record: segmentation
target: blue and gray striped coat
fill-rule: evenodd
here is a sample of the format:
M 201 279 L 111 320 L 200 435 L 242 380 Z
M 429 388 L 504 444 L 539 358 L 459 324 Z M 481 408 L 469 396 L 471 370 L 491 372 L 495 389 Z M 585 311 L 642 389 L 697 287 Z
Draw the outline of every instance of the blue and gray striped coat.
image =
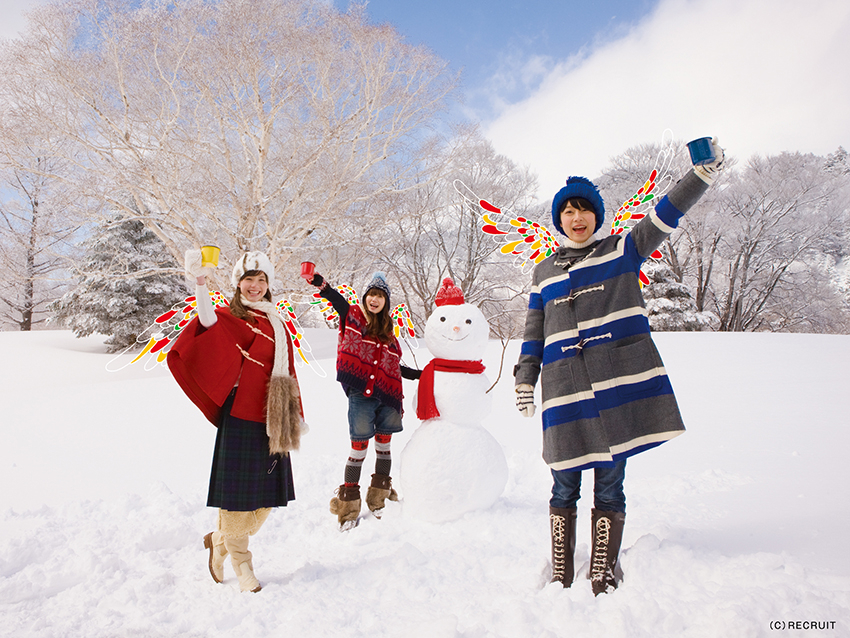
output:
M 641 264 L 676 227 L 680 218 L 708 188 L 694 173 L 688 173 L 628 235 L 612 235 L 581 249 L 563 247 L 535 268 L 521 352 L 515 371 L 515 383 L 535 385 L 540 375 L 542 386 L 543 458 L 555 470 L 580 470 L 603 465 L 608 465 L 674 438 L 684 431 L 684 424 L 661 358 L 652 340 L 638 278 Z

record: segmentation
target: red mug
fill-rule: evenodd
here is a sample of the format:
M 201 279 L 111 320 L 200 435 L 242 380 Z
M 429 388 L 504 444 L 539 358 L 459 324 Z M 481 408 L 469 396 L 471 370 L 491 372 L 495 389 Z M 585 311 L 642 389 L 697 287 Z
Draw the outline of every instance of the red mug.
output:
M 315 272 L 315 264 L 309 261 L 305 261 L 301 263 L 301 277 L 308 281 L 308 282 L 312 280 Z

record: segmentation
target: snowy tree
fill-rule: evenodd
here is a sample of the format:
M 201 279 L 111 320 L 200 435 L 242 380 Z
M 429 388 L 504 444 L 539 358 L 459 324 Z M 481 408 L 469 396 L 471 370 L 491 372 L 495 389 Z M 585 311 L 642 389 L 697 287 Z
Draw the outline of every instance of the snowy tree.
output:
M 536 176 L 496 152 L 476 126 L 458 128 L 452 137 L 443 144 L 422 173 L 426 177 L 417 186 L 396 195 L 385 204 L 390 223 L 376 246 L 382 264 L 402 282 L 407 302 L 419 326 L 423 326 L 434 307 L 434 298 L 443 278 L 449 275 L 463 291 L 467 302 L 481 308 L 494 330 L 507 331 L 513 336 L 521 330 L 524 308 L 523 293 L 529 279 L 513 266 L 511 259 L 499 254 L 499 245 L 481 231 L 481 208 L 460 195 L 453 184 L 458 179 L 474 193 L 516 214 L 536 216 L 537 211 L 533 193 L 536 189 Z
M 339 221 L 371 199 L 397 189 L 413 166 L 422 132 L 434 120 L 456 84 L 443 63 L 427 50 L 406 44 L 394 28 L 368 24 L 362 5 L 342 15 L 329 3 L 306 0 L 182 0 L 178 2 L 107 0 L 70 0 L 35 8 L 26 35 L 2 47 L 3 115 L 53 120 L 74 144 L 66 158 L 87 168 L 74 185 L 83 193 L 98 197 L 128 217 L 137 216 L 179 260 L 186 248 L 213 242 L 222 248 L 223 266 L 247 249 L 265 249 L 280 270 L 294 269 L 307 238 L 318 232 L 338 237 Z
M 4 274 L 0 284 L 0 323 L 13 325 L 24 331 L 30 330 L 47 320 L 46 305 L 58 297 L 65 275 L 65 260 L 69 252 L 69 244 L 76 231 L 74 204 L 69 201 L 68 191 L 59 180 L 47 176 L 55 167 L 53 158 L 37 157 L 1 172 L 2 200 L 0 204 L 0 266 Z M 7 146 L 4 151 L 11 152 Z
M 186 284 L 172 257 L 158 237 L 137 219 L 124 219 L 119 216 L 105 226 L 98 235 L 84 242 L 85 256 L 81 264 L 76 287 L 50 306 L 55 322 L 70 328 L 78 338 L 96 333 L 111 337 L 106 342 L 110 351 L 118 351 L 134 343 L 138 335 L 151 325 L 156 317 L 186 295 Z
M 841 177 L 825 172 L 823 158 L 797 153 L 784 153 L 777 156 L 752 158 L 725 192 L 721 212 L 726 227 L 720 247 L 725 263 L 722 288 L 715 289 L 715 307 L 720 319 L 720 331 L 783 330 L 809 313 L 812 287 L 809 259 L 823 248 L 834 227 L 839 223 L 845 211 L 840 196 Z
M 76 173 L 78 177 L 84 177 L 75 161 L 68 161 L 65 157 L 70 146 L 59 132 L 52 118 L 42 119 L 26 117 L 18 110 L 0 107 L 3 112 L 0 122 L 0 266 L 4 274 L 0 282 L 0 324 L 7 328 L 11 325 L 26 331 L 43 325 L 47 319 L 46 305 L 61 295 L 68 275 L 66 260 L 74 254 L 84 209 L 98 206 L 83 198 L 69 184 L 69 178 Z M 9 106 L 11 97 L 0 82 L 0 105 Z M 30 88 L 32 93 L 40 92 L 40 84 Z
M 723 331 L 747 330 L 841 332 L 847 327 L 847 299 L 841 295 L 841 274 L 847 251 L 847 223 L 848 177 L 846 152 L 840 149 L 825 159 L 793 152 L 770 157 L 753 157 L 744 167 L 738 167 L 733 157 L 727 157 L 727 166 L 716 183 L 680 221 L 679 228 L 663 244 L 664 259 L 674 280 L 692 290 L 696 312 L 715 315 L 714 328 Z M 598 182 L 610 208 L 628 195 L 628 184 L 637 184 L 650 169 L 661 148 L 649 145 L 634 148 L 615 158 Z M 678 176 L 690 168 L 685 151 L 678 150 L 673 174 Z
M 836 152 L 828 155 L 824 165 L 824 170 L 829 173 L 840 175 L 850 175 L 850 157 L 848 157 L 848 152 L 842 147 L 840 145 Z
M 710 313 L 698 311 L 693 297 L 687 286 L 677 280 L 669 264 L 661 260 L 648 260 L 642 267 L 651 283 L 642 290 L 646 305 L 648 319 L 652 330 L 659 331 L 696 331 L 709 330 L 717 318 Z

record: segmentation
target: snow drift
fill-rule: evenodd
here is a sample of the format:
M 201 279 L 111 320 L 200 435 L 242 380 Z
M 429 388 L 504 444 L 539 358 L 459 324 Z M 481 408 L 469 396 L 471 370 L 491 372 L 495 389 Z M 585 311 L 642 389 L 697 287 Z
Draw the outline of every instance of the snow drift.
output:
M 310 431 L 293 460 L 297 501 L 274 512 L 251 546 L 263 592 L 242 595 L 228 566 L 223 586 L 210 579 L 201 538 L 213 525 L 213 511 L 204 507 L 214 431 L 178 389 L 164 368 L 149 372 L 132 366 L 119 373 L 105 372 L 109 356 L 98 338 L 76 339 L 68 332 L 0 333 L 4 357 L 0 375 L 4 411 L 0 434 L 0 635 L 17 637 L 304 636 L 424 637 L 687 636 L 752 636 L 769 634 L 772 621 L 836 621 L 823 635 L 846 635 L 850 621 L 850 559 L 842 544 L 850 524 L 848 443 L 850 337 L 772 334 L 655 333 L 689 432 L 629 461 L 626 483 L 628 509 L 622 557 L 625 580 L 614 594 L 594 598 L 582 574 L 588 558 L 590 474 L 579 505 L 576 583 L 568 590 L 549 584 L 548 503 L 550 477 L 540 457 L 540 421 L 522 418 L 513 407 L 512 379 L 504 375 L 493 392 L 493 411 L 484 424 L 504 449 L 510 473 L 503 495 L 490 507 L 438 525 L 404 516 L 401 504 L 389 503 L 381 521 L 368 517 L 355 530 L 341 535 L 327 507 L 348 450 L 345 398 L 337 384 L 303 369 L 299 373 Z M 324 369 L 333 369 L 335 332 L 315 329 L 307 335 Z M 393 438 L 394 462 L 418 424 L 411 403 L 416 384 L 405 382 L 405 431 Z M 500 347 L 491 342 L 484 361 L 491 380 L 497 376 Z M 510 344 L 506 359 L 507 371 L 516 359 L 519 344 Z M 415 364 L 421 367 L 429 355 L 419 348 Z

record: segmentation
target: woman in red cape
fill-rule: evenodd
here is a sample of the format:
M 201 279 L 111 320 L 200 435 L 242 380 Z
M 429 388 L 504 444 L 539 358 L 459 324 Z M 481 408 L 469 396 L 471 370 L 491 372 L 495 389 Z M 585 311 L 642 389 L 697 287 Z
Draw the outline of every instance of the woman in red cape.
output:
M 168 366 L 180 387 L 210 421 L 218 428 L 212 465 L 207 505 L 218 508 L 216 529 L 204 537 L 204 545 L 209 551 L 209 570 L 215 582 L 223 583 L 225 558 L 229 555 L 242 591 L 258 592 L 262 587 L 253 572 L 252 555 L 248 550 L 249 536 L 256 534 L 274 507 L 282 507 L 295 498 L 289 451 L 298 447 L 303 424 L 303 416 L 291 344 L 271 298 L 270 289 L 274 282 L 274 268 L 267 256 L 260 252 L 247 252 L 235 265 L 231 279 L 236 291 L 228 307 L 214 310 L 209 296 L 199 250 L 189 250 L 186 255 L 186 272 L 196 280 L 197 316 L 183 331 L 168 354 Z

